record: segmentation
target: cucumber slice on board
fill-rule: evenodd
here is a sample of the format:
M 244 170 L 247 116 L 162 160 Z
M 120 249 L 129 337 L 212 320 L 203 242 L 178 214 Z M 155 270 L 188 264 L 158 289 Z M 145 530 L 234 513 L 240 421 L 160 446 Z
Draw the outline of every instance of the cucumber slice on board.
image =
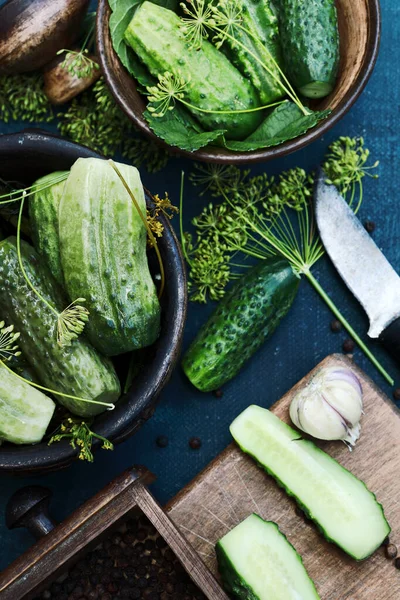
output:
M 301 438 L 299 433 L 284 423 L 268 410 L 254 405 L 249 407 L 232 423 L 230 430 L 235 440 L 244 452 L 250 455 L 293 497 L 319 528 L 328 541 L 334 542 L 348 554 L 357 560 L 362 560 L 370 556 L 382 543 L 391 531 L 381 506 L 366 485 L 313 443 Z
M 232 596 L 241 600 L 320 600 L 313 582 L 309 577 L 300 556 L 279 529 L 275 523 L 265 521 L 256 514 L 252 514 L 219 541 L 216 547 L 219 568 L 224 586 Z

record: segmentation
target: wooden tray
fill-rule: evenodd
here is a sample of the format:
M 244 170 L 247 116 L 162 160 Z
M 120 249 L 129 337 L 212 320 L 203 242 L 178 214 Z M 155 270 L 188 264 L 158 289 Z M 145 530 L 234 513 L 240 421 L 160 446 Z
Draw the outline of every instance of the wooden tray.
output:
M 400 571 L 395 568 L 392 561 L 386 560 L 382 547 L 367 561 L 357 563 L 324 539 L 313 526 L 296 513 L 296 506 L 265 472 L 258 468 L 253 461 L 232 444 L 213 461 L 198 477 L 178 494 L 167 507 L 170 517 L 186 536 L 214 574 L 217 574 L 214 546 L 215 542 L 252 512 L 256 512 L 266 519 L 276 522 L 303 558 L 306 569 L 315 583 L 322 600 L 400 600 Z M 364 394 L 365 415 L 362 421 L 362 435 L 353 452 L 349 452 L 344 444 L 338 442 L 320 443 L 321 447 L 367 484 L 384 506 L 386 516 L 392 528 L 391 541 L 400 547 L 400 413 L 393 404 L 351 360 L 341 355 L 332 355 L 325 359 L 313 372 L 323 366 L 346 365 L 353 369 L 361 381 Z M 285 421 L 289 422 L 288 408 L 293 394 L 305 385 L 308 375 L 272 407 L 272 411 Z

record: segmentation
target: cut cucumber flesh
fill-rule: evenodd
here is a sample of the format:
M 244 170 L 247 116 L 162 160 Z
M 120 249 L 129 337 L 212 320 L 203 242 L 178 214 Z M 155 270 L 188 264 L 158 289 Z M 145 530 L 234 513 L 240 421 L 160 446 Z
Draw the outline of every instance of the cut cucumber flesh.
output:
M 32 444 L 42 441 L 55 409 L 55 403 L 41 392 L 20 379 L 17 375 L 10 372 L 5 366 L 0 363 L 0 439 L 17 444 Z
M 218 542 L 216 548 L 219 567 L 225 588 L 236 598 L 244 600 L 319 600 L 319 596 L 312 581 L 309 577 L 300 556 L 279 529 L 275 523 L 265 521 L 256 514 L 252 514 Z
M 374 496 L 363 483 L 313 443 L 300 438 L 299 433 L 284 423 L 270 411 L 254 405 L 248 408 L 232 423 L 230 430 L 234 438 L 243 451 L 251 455 L 283 487 L 289 495 L 294 497 L 303 509 L 319 527 L 326 538 L 335 543 L 356 560 L 362 560 L 368 557 L 379 547 L 390 532 L 390 528 L 385 518 L 383 509 Z

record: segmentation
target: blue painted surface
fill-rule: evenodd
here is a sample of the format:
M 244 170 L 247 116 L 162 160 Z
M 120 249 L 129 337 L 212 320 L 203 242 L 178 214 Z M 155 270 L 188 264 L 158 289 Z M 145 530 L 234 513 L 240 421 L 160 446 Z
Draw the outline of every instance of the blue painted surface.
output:
M 16 479 L 2 474 L 0 486 L 0 569 L 5 567 L 33 542 L 25 531 L 7 532 L 2 514 L 9 496 L 22 485 L 38 483 L 51 487 L 54 493 L 53 510 L 56 519 L 62 519 L 124 469 L 134 463 L 143 463 L 159 477 L 152 490 L 161 503 L 167 501 L 190 480 L 218 453 L 230 442 L 228 426 L 234 417 L 251 402 L 269 407 L 318 362 L 330 353 L 340 352 L 345 333 L 331 334 L 329 326 L 332 317 L 327 307 L 306 282 L 302 282 L 299 294 L 290 313 L 274 335 L 234 381 L 225 387 L 222 400 L 194 391 L 178 368 L 163 393 L 155 415 L 138 434 L 111 452 L 98 453 L 94 464 L 75 463 L 69 470 L 39 478 Z M 397 54 L 400 48 L 400 6 L 397 0 L 386 0 L 382 3 L 383 23 L 383 39 L 377 67 L 362 97 L 339 125 L 326 137 L 294 155 L 273 163 L 258 166 L 252 171 L 274 173 L 298 165 L 308 168 L 318 165 L 329 142 L 340 135 L 363 135 L 373 157 L 381 160 L 379 180 L 365 182 L 366 198 L 360 214 L 361 219 L 373 219 L 377 225 L 374 237 L 394 266 L 400 271 L 400 212 L 398 188 L 400 71 Z M 361 309 L 335 273 L 325 257 L 317 266 L 315 273 L 332 297 L 366 341 L 367 320 Z M 190 170 L 191 162 L 174 158 L 163 172 L 153 175 L 143 172 L 144 183 L 155 193 L 168 192 L 177 200 L 180 169 Z M 186 347 L 200 326 L 206 319 L 211 308 L 191 304 L 185 336 Z M 209 198 L 199 198 L 197 190 L 187 186 L 185 222 L 200 211 Z M 355 350 L 355 361 L 388 393 L 392 392 L 360 351 Z M 383 350 L 369 343 L 399 383 L 400 370 Z M 187 443 L 191 436 L 199 436 L 203 443 L 201 450 L 192 451 Z M 159 434 L 168 435 L 170 442 L 166 449 L 159 449 L 154 442 Z M 0 124 L 0 133 L 20 130 L 24 124 Z

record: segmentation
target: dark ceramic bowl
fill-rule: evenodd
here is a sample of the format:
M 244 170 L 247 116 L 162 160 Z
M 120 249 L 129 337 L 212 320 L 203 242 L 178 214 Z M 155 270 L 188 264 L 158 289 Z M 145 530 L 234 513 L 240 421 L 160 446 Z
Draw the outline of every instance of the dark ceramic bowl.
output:
M 160 337 L 154 345 L 145 351 L 143 363 L 131 389 L 119 401 L 113 411 L 104 413 L 95 419 L 93 430 L 117 444 L 134 433 L 154 412 L 158 395 L 167 382 L 178 358 L 186 315 L 187 300 L 185 270 L 179 244 L 168 220 L 164 220 L 165 232 L 159 242 L 159 246 L 166 273 L 166 287 L 161 301 L 162 307 L 162 325 Z M 29 185 L 37 178 L 52 171 L 69 169 L 79 157 L 101 157 L 93 151 L 54 136 L 34 132 L 0 136 L 0 178 L 7 180 L 17 180 Z M 61 442 L 50 446 L 45 443 L 29 446 L 17 446 L 9 444 L 0 447 L 0 471 L 30 473 L 54 470 L 67 466 L 76 458 L 77 454 L 67 442 Z M 151 197 L 147 193 L 147 201 L 151 203 Z
M 320 110 L 328 108 L 332 109 L 330 116 L 304 135 L 275 147 L 244 153 L 234 152 L 221 148 L 208 146 L 195 152 L 182 151 L 167 145 L 170 151 L 201 161 L 219 163 L 252 163 L 265 161 L 280 157 L 303 148 L 320 137 L 343 117 L 361 94 L 375 66 L 379 48 L 381 24 L 379 0 L 336 0 L 339 21 L 341 62 L 336 87 L 330 96 L 319 102 L 313 102 L 313 108 Z M 145 101 L 137 90 L 135 81 L 123 66 L 113 48 L 109 31 L 110 6 L 108 0 L 99 0 L 97 18 L 97 42 L 100 62 L 105 79 L 114 97 L 122 109 L 141 131 L 162 145 L 167 146 L 153 134 L 143 116 Z

